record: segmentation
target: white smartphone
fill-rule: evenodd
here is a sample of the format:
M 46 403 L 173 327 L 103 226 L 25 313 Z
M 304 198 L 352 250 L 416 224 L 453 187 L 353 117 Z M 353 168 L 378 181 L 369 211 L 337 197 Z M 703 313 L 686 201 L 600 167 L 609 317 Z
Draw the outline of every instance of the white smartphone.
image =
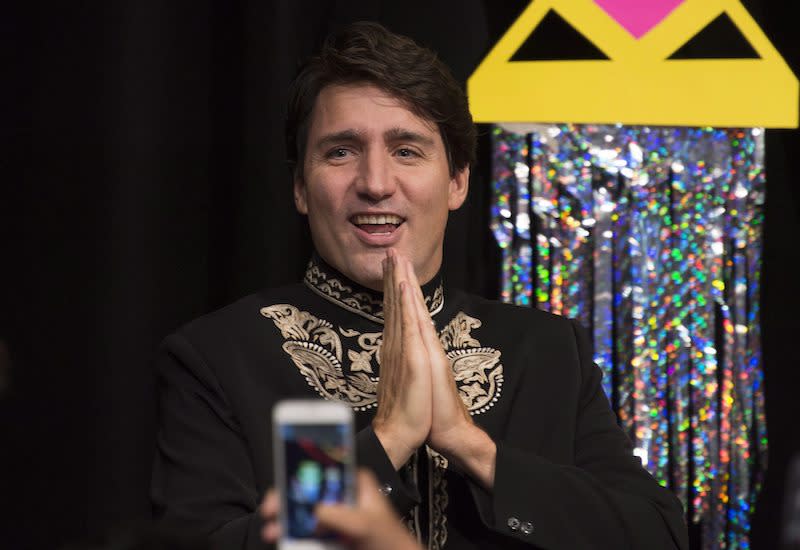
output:
M 355 445 L 353 413 L 351 408 L 340 402 L 317 400 L 283 400 L 273 407 L 273 424 L 275 479 L 280 497 L 280 511 L 281 537 L 278 546 L 281 550 L 337 550 L 345 548 L 334 534 L 318 533 L 314 511 L 315 506 L 320 502 L 353 504 L 355 496 Z

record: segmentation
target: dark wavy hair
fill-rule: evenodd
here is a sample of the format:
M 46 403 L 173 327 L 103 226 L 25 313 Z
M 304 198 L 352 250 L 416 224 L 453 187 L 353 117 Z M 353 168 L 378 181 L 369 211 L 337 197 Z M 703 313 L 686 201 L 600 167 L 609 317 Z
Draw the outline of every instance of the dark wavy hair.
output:
M 446 149 L 451 176 L 475 162 L 476 132 L 469 109 L 466 94 L 447 68 L 432 51 L 417 44 L 410 38 L 391 32 L 376 22 L 356 22 L 327 37 L 318 55 L 312 57 L 302 66 L 290 87 L 286 125 L 287 161 L 294 176 L 302 169 L 311 114 L 318 95 L 323 88 L 329 85 L 363 83 L 375 85 L 404 103 L 414 114 L 437 125 Z

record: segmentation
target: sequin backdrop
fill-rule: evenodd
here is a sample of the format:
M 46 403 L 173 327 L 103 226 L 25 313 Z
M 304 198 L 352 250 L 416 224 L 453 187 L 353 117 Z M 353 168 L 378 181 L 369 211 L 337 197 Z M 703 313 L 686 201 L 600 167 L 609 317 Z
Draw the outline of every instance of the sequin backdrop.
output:
M 493 190 L 492 229 L 502 252 L 502 300 L 580 319 L 593 332 L 596 362 L 605 372 L 604 387 L 639 456 L 656 479 L 680 496 L 690 521 L 702 523 L 703 549 L 748 548 L 751 511 L 765 471 L 767 446 L 759 324 L 759 292 L 764 195 L 763 130 L 757 129 L 672 128 L 587 125 L 505 125 L 493 127 Z

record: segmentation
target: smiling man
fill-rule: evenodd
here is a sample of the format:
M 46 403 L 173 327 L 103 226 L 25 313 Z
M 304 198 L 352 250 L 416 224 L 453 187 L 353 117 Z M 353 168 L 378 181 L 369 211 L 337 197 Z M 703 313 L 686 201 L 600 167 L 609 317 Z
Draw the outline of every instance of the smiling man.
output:
M 462 89 L 432 53 L 374 23 L 358 23 L 329 38 L 319 54 L 302 67 L 291 89 L 287 123 L 287 149 L 293 176 L 296 208 L 307 215 L 315 248 L 302 284 L 262 291 L 192 323 L 166 339 L 159 360 L 161 417 L 152 493 L 156 515 L 171 528 L 208 537 L 220 548 L 259 548 L 263 525 L 255 511 L 273 481 L 269 411 L 277 400 L 290 397 L 314 397 L 344 401 L 356 411 L 359 462 L 371 469 L 406 526 L 428 548 L 478 549 L 687 548 L 681 504 L 643 469 L 608 405 L 585 333 L 575 322 L 536 310 L 497 303 L 448 288 L 440 276 L 444 235 L 449 212 L 464 204 L 474 157 L 475 131 Z
M 469 169 L 467 165 L 451 169 L 444 143 L 436 124 L 413 113 L 404 101 L 372 84 L 355 82 L 328 85 L 320 91 L 310 118 L 306 148 L 301 167 L 295 178 L 295 199 L 298 210 L 308 217 L 314 243 L 320 255 L 350 279 L 375 290 L 383 290 L 381 263 L 390 248 L 413 261 L 416 274 L 424 281 L 430 281 L 440 268 L 445 227 L 449 211 L 459 208 L 465 199 L 468 189 Z

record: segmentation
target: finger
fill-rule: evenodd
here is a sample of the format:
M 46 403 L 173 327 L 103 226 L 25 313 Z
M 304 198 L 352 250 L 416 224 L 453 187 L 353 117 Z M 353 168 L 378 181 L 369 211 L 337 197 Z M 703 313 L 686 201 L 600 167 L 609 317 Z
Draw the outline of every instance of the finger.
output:
M 403 355 L 411 360 L 411 366 L 415 367 L 419 367 L 428 363 L 427 354 L 427 350 L 422 338 L 419 325 L 419 319 L 411 285 L 407 281 L 403 281 L 400 286 L 402 300 L 401 304 L 402 326 L 402 351 Z
M 412 262 L 410 260 L 406 262 L 406 271 L 409 282 L 414 290 L 414 297 L 418 304 L 421 308 L 420 313 L 424 313 L 421 318 L 429 321 L 430 317 L 420 283 L 417 278 Z
M 389 249 L 383 261 L 384 283 L 384 327 L 381 348 L 379 353 L 380 373 L 380 381 L 378 382 L 377 395 L 379 407 L 375 418 L 379 420 L 385 419 L 386 414 L 390 414 L 393 407 L 394 397 L 392 387 L 397 385 L 395 379 L 399 374 L 395 368 L 397 350 L 401 345 L 401 331 L 398 308 L 396 302 L 397 293 L 394 281 L 395 270 L 393 260 L 393 250 Z
M 464 406 L 457 389 L 451 365 L 444 351 L 436 329 L 424 300 L 421 289 L 418 285 L 414 287 L 418 290 L 414 300 L 418 314 L 421 339 L 428 355 L 432 378 L 434 387 L 440 389 L 451 392 L 455 399 L 455 404 L 464 416 L 469 417 L 468 412 Z M 446 406 L 446 402 L 451 404 L 451 400 L 434 400 L 434 408 L 438 405 Z M 411 278 L 413 284 L 418 282 L 412 269 Z
M 279 507 L 279 501 L 277 491 L 273 488 L 267 492 L 259 508 L 260 515 L 266 520 L 276 519 Z
M 372 472 L 365 468 L 361 467 L 357 473 L 358 501 L 358 507 L 362 509 L 374 510 L 384 508 L 389 508 L 389 501 L 380 490 L 377 479 Z
M 438 338 L 433 321 L 431 317 L 424 299 L 423 293 L 413 268 L 409 261 L 409 281 L 414 289 L 414 303 L 419 321 L 419 327 L 422 341 L 428 351 L 429 355 L 433 358 L 432 354 L 441 352 L 441 345 Z
M 408 281 L 408 275 L 406 267 L 407 263 L 408 263 L 404 256 L 393 250 L 392 259 L 394 270 L 394 284 L 396 291 L 402 282 Z
M 359 500 L 360 502 L 361 497 L 365 495 L 374 493 L 379 494 L 379 488 L 377 479 L 373 473 L 368 469 L 364 467 L 359 467 L 356 476 L 356 481 L 358 489 Z
M 391 260 L 388 249 L 386 256 L 382 261 L 383 275 L 383 290 L 384 322 L 385 326 L 391 326 L 392 317 L 394 312 L 393 305 L 394 288 L 393 279 L 393 270 L 391 264 Z
M 388 251 L 383 263 L 384 267 L 384 325 L 382 351 L 383 356 L 393 353 L 395 346 L 399 344 L 400 337 L 398 311 L 396 303 L 396 291 L 394 279 L 395 271 L 392 259 L 391 249 Z
M 320 504 L 315 509 L 315 514 L 317 521 L 319 527 L 333 531 L 347 538 L 353 539 L 357 541 L 363 540 L 367 536 L 369 528 L 368 520 L 364 514 L 352 507 L 340 504 Z
M 429 373 L 434 353 L 441 353 L 441 346 L 437 349 L 432 343 L 437 339 L 432 326 L 430 316 L 424 303 L 424 299 L 411 260 L 403 260 L 403 271 L 408 289 L 408 294 L 404 303 L 404 307 L 408 312 L 410 318 L 415 320 L 415 334 L 408 345 L 415 345 L 421 359 Z M 427 330 L 430 334 L 426 340 L 425 335 Z
M 264 541 L 270 543 L 277 541 L 280 536 L 280 526 L 277 519 L 279 508 L 279 499 L 276 489 L 270 489 L 266 494 L 258 510 L 261 517 L 265 520 L 265 524 L 262 528 L 261 532 L 261 536 Z
M 383 310 L 384 326 L 388 325 L 391 314 L 391 309 L 389 304 L 391 295 L 390 292 L 391 288 L 389 284 L 388 264 L 388 258 L 384 257 L 381 263 L 382 267 L 383 287 Z M 384 343 L 386 339 L 386 334 L 384 334 Z
M 277 542 L 280 537 L 281 530 L 278 522 L 274 521 L 265 524 L 261 531 L 261 537 L 263 541 L 269 543 L 273 543 Z
M 357 506 L 354 508 L 342 505 L 322 505 L 318 506 L 315 513 L 319 524 L 324 527 L 335 531 L 357 541 L 361 540 L 367 536 L 370 525 L 364 512 L 368 511 L 370 517 L 386 518 L 394 518 L 394 513 L 390 506 L 387 498 L 380 492 L 377 480 L 370 471 L 362 467 L 357 471 Z
M 401 308 L 402 296 L 400 290 L 400 285 L 404 279 L 397 253 L 392 249 L 389 258 L 391 278 L 392 294 L 392 306 L 394 309 L 394 318 L 396 333 L 399 339 L 402 334 L 401 330 L 402 316 L 402 306 Z
M 409 280 L 414 287 L 416 296 L 420 299 L 424 306 L 424 297 L 422 291 L 421 285 L 418 279 L 412 262 L 410 260 L 406 262 L 408 275 Z
M 416 300 L 418 295 L 421 295 L 421 290 L 415 274 L 412 262 L 406 258 L 398 256 L 397 261 L 397 272 L 398 274 L 396 286 L 399 286 L 400 282 L 405 282 L 409 287 L 411 300 Z M 418 317 L 419 315 L 415 308 L 414 316 Z

